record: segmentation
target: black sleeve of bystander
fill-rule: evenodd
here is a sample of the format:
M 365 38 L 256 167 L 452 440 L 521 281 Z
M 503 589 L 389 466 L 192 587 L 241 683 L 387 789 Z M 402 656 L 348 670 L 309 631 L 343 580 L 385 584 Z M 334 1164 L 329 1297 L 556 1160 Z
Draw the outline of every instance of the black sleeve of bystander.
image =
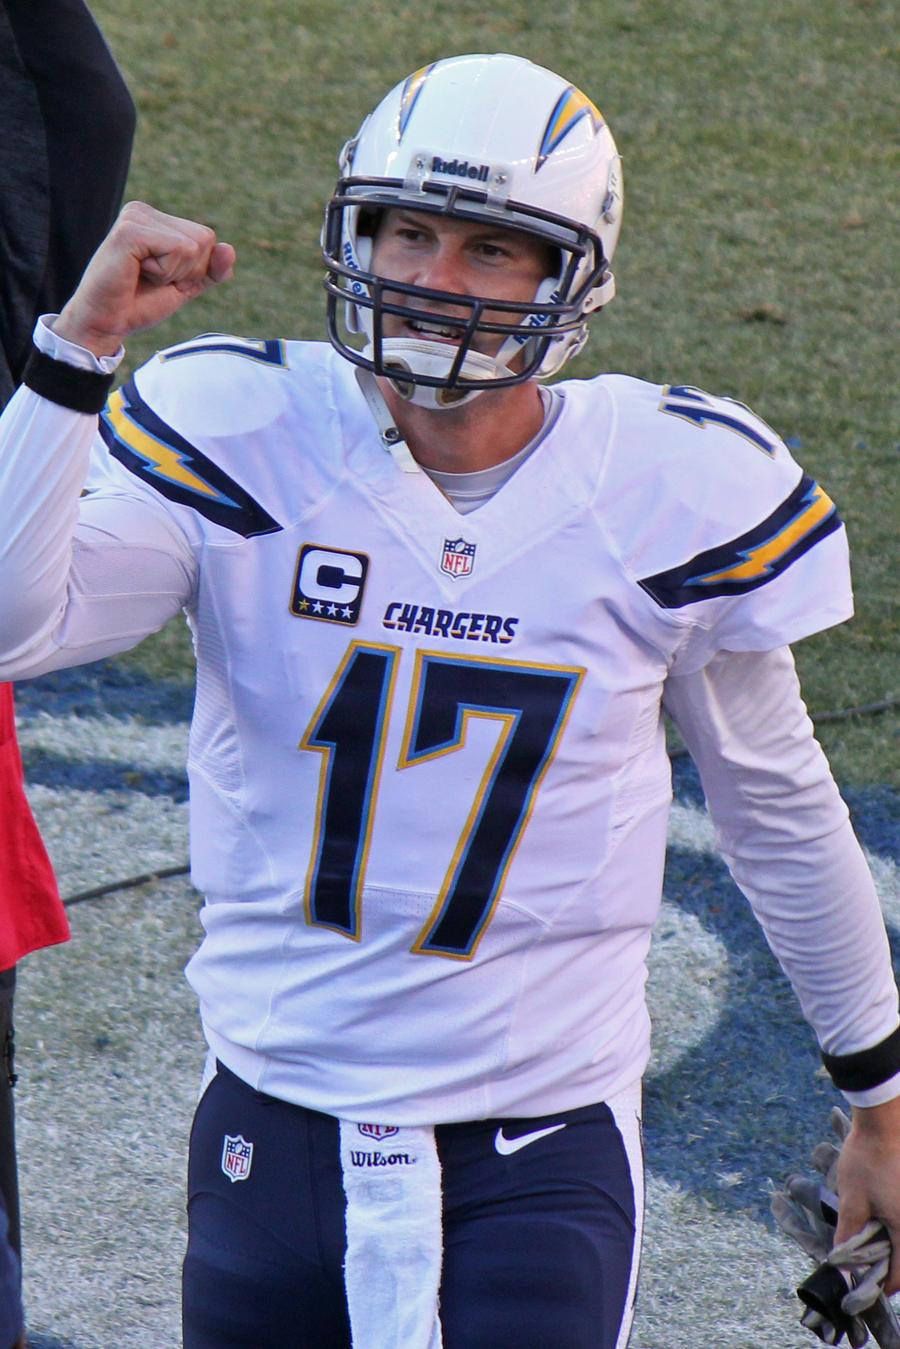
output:
M 0 407 L 22 377 L 35 317 L 42 312 L 57 312 L 73 292 L 91 256 L 108 231 L 119 208 L 126 181 L 136 121 L 134 104 L 109 48 L 83 0 L 0 0 L 0 124 L 17 132 L 0 138 L 0 252 L 4 264 L 0 281 Z

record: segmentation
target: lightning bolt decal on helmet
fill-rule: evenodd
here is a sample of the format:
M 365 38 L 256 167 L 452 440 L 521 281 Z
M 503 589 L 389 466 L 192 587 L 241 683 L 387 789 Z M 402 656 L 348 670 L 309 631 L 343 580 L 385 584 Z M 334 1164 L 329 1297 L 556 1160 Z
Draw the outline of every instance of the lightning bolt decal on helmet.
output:
M 623 191 L 619 155 L 603 116 L 587 96 L 559 76 L 520 57 L 500 54 L 455 57 L 425 66 L 394 87 L 341 152 L 341 176 L 326 210 L 322 239 L 330 341 L 343 356 L 364 369 L 391 379 L 402 397 L 435 408 L 456 406 L 483 391 L 553 376 L 587 341 L 587 317 L 610 301 L 616 291 L 610 265 L 621 222 Z M 372 270 L 372 232 L 381 211 L 396 207 L 521 231 L 548 246 L 559 265 L 528 302 L 504 301 L 384 279 Z M 441 323 L 460 332 L 455 344 L 384 336 L 383 317 L 420 318 L 424 304 L 453 305 L 457 318 L 442 313 Z M 495 357 L 474 350 L 476 337 L 497 333 L 505 338 Z

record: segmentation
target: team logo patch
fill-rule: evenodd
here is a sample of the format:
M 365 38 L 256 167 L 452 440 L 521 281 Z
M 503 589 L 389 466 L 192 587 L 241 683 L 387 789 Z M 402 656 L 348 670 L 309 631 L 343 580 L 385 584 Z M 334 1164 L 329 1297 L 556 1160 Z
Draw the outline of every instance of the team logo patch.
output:
M 364 554 L 307 543 L 299 551 L 289 611 L 296 616 L 353 626 L 359 621 L 369 558 Z
M 456 578 L 465 577 L 473 572 L 476 547 L 475 543 L 470 543 L 460 537 L 452 540 L 444 540 L 440 566 L 442 572 Z
M 378 1141 L 397 1134 L 400 1129 L 396 1126 L 390 1126 L 378 1124 L 361 1123 L 357 1126 L 360 1134 Z
M 244 1139 L 242 1135 L 232 1136 L 225 1134 L 221 1163 L 221 1169 L 231 1182 L 246 1180 L 250 1174 L 254 1144 Z

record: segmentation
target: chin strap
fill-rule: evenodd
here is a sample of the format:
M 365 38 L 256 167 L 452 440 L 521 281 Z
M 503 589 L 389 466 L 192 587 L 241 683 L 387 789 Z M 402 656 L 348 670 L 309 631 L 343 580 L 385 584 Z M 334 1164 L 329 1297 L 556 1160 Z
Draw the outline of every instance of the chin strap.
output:
M 479 381 L 483 387 L 462 390 L 416 384 L 410 379 L 404 379 L 404 373 L 447 379 L 457 356 L 457 348 L 425 339 L 389 338 L 382 341 L 382 359 L 386 375 L 401 398 L 418 406 L 439 410 L 458 407 L 490 388 L 493 381 L 513 373 L 500 359 L 469 350 L 458 373 L 465 379 Z M 370 343 L 363 354 L 374 360 L 374 347 Z
M 362 368 L 355 368 L 355 375 L 357 382 L 376 423 L 383 447 L 391 454 L 397 464 L 404 472 L 413 473 L 421 471 L 409 448 L 392 418 L 384 398 L 372 373 Z

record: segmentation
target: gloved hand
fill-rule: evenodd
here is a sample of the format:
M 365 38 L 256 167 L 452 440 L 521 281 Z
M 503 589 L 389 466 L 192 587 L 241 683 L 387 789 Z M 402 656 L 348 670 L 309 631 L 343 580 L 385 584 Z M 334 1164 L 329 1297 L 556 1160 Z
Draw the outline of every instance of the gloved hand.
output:
M 806 1308 L 800 1322 L 826 1344 L 838 1345 L 846 1333 L 851 1349 L 859 1349 L 868 1342 L 870 1331 L 881 1349 L 900 1349 L 900 1324 L 881 1288 L 889 1265 L 891 1249 L 885 1230 L 878 1222 L 869 1222 L 860 1232 L 838 1246 L 833 1244 L 837 1220 L 836 1174 L 840 1148 L 850 1129 L 850 1121 L 839 1108 L 833 1109 L 830 1120 L 839 1144 L 821 1143 L 813 1151 L 811 1160 L 820 1176 L 794 1175 L 788 1178 L 784 1190 L 774 1190 L 771 1209 L 779 1226 L 817 1263 L 817 1269 L 797 1290 Z

